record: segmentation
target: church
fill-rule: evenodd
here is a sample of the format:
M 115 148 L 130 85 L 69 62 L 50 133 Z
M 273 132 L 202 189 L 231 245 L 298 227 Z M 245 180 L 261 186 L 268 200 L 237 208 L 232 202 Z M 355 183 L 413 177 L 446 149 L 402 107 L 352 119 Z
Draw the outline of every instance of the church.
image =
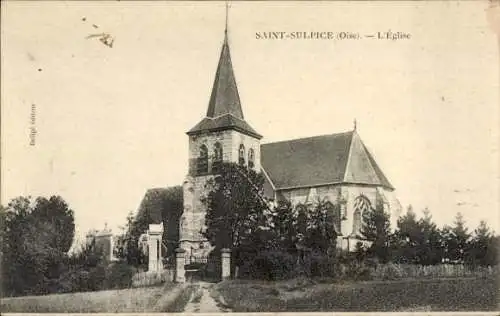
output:
M 183 211 L 179 226 L 179 247 L 194 255 L 203 255 L 208 253 L 210 246 L 200 233 L 204 226 L 205 210 L 201 200 L 206 182 L 217 170 L 217 166 L 222 162 L 231 162 L 240 164 L 261 172 L 265 177 L 265 197 L 271 200 L 287 199 L 296 207 L 303 207 L 320 199 L 335 203 L 341 203 L 341 215 L 335 226 L 339 235 L 337 245 L 344 249 L 353 250 L 359 237 L 362 213 L 376 204 L 376 199 L 382 199 L 385 208 L 391 215 L 391 221 L 398 217 L 401 207 L 394 194 L 394 188 L 382 171 L 356 131 L 356 125 L 352 130 L 329 135 L 325 135 L 268 143 L 260 143 L 263 137 L 245 119 L 231 60 L 230 47 L 226 30 L 206 114 L 196 125 L 187 132 L 189 139 L 189 167 L 188 174 L 183 184 Z

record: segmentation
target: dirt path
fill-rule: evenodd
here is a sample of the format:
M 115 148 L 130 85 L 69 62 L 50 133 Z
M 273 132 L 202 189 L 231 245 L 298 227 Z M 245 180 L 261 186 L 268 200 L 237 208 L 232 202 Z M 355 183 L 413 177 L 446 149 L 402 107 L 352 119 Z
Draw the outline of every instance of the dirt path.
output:
M 215 284 L 203 282 L 199 282 L 196 289 L 193 294 L 190 300 L 183 311 L 186 313 L 200 312 L 205 313 L 211 313 L 230 312 L 230 310 L 221 303 L 216 301 L 213 297 L 215 294 L 213 287 Z

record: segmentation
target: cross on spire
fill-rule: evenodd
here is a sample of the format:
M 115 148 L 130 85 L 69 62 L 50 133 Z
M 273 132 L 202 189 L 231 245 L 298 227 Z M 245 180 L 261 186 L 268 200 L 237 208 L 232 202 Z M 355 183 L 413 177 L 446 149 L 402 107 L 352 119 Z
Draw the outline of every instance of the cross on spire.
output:
M 353 121 L 353 130 L 356 131 L 357 129 L 357 122 L 356 117 Z
M 230 1 L 226 0 L 225 5 L 226 9 L 225 14 L 226 12 L 225 19 L 225 32 L 227 35 L 228 25 L 228 16 L 229 6 L 229 2 Z

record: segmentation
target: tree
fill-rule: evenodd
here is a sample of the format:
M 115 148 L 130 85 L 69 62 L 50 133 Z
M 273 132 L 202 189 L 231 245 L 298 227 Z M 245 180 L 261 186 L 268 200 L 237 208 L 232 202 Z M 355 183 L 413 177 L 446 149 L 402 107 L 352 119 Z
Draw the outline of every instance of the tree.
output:
M 274 208 L 271 217 L 271 227 L 272 231 L 275 235 L 276 244 L 273 247 L 281 249 L 292 253 L 296 252 L 297 235 L 298 233 L 296 216 L 295 215 L 290 201 L 286 200 L 280 200 Z
M 180 185 L 167 188 L 164 192 L 162 202 L 162 216 L 164 228 L 164 233 L 162 238 L 166 246 L 166 251 L 164 254 L 164 258 L 172 255 L 177 247 L 178 247 L 180 218 L 182 214 L 184 205 L 183 204 L 183 189 Z
M 418 263 L 417 248 L 420 232 L 420 228 L 418 224 L 418 221 L 411 205 L 409 205 L 406 214 L 398 218 L 397 223 L 397 227 L 394 236 L 392 245 L 393 249 L 393 256 L 396 262 L 409 263 Z
M 449 262 L 451 257 L 449 253 L 453 243 L 452 244 L 453 237 L 452 228 L 448 225 L 444 225 L 439 231 L 441 238 L 441 245 L 443 258 L 442 259 L 443 262 Z
M 491 265 L 495 264 L 495 259 L 496 251 L 494 241 L 495 241 L 494 236 L 490 229 L 487 225 L 485 221 L 481 220 L 479 225 L 474 231 L 474 235 L 471 241 L 470 246 L 470 256 L 468 256 L 468 260 L 473 264 L 483 265 L 484 266 Z
M 117 239 L 116 256 L 123 259 L 130 265 L 139 266 L 147 265 L 148 258 L 139 248 L 139 237 L 148 230 L 150 224 L 163 222 L 164 232 L 162 238 L 163 242 L 162 255 L 164 258 L 172 255 L 175 249 L 178 245 L 179 231 L 179 220 L 183 210 L 183 193 L 181 185 L 166 188 L 149 190 L 146 194 L 136 215 L 132 211 L 128 214 L 123 232 Z
M 435 264 L 440 263 L 443 256 L 443 250 L 441 244 L 441 236 L 438 229 L 436 224 L 433 222 L 432 217 L 427 207 L 423 210 L 424 215 L 418 222 L 419 233 L 418 235 L 416 248 L 416 253 L 419 263 L 424 265 Z
M 55 248 L 64 253 L 68 252 L 73 242 L 75 229 L 74 218 L 74 214 L 73 210 L 69 209 L 68 204 L 59 196 L 52 196 L 48 199 L 44 197 L 38 197 L 36 200 L 36 206 L 33 211 L 32 215 L 36 221 L 49 224 L 54 228 L 56 233 L 51 236 L 50 245 L 51 247 Z
M 328 201 L 319 199 L 308 209 L 307 220 L 307 227 L 305 237 L 305 243 L 308 248 L 314 251 L 316 251 L 324 255 L 334 256 L 336 250 L 337 232 L 334 225 L 335 221 L 335 214 L 338 210 L 338 205 L 334 205 Z
M 441 262 L 445 252 L 445 248 L 443 244 L 443 231 L 439 229 L 433 221 L 431 213 L 427 207 L 423 211 L 423 217 L 417 220 L 416 214 L 413 212 L 413 208 L 409 206 L 406 214 L 400 217 L 397 222 L 397 227 L 393 237 L 393 243 L 392 248 L 394 260 L 398 262 L 423 264 L 424 265 L 437 264 Z
M 218 250 L 225 248 L 231 248 L 238 265 L 242 263 L 239 258 L 243 258 L 241 251 L 258 251 L 266 245 L 266 240 L 262 238 L 270 230 L 268 225 L 270 213 L 269 206 L 263 197 L 263 187 L 264 179 L 262 174 L 233 163 L 223 163 L 214 177 L 206 182 L 207 195 L 201 199 L 207 209 L 205 220 L 206 229 L 201 234 Z
M 48 199 L 41 197 L 34 199 L 30 197 L 19 197 L 11 200 L 6 207 L 2 209 L 3 232 L 2 237 L 2 285 L 4 290 L 8 295 L 29 294 L 39 294 L 51 292 L 55 281 L 65 269 L 65 261 L 74 236 L 74 222 L 73 213 L 63 199 L 57 196 L 53 196 Z
M 115 242 L 114 253 L 115 257 L 126 261 L 127 262 L 131 261 L 131 258 L 129 258 L 129 250 L 133 243 L 133 237 L 131 234 L 131 228 L 134 223 L 134 216 L 133 212 L 129 212 L 126 218 L 126 222 L 125 226 L 121 227 L 122 233 L 117 236 Z
M 16 277 L 22 274 L 22 263 L 19 262 L 19 254 L 23 253 L 24 237 L 29 229 L 30 224 L 29 217 L 32 211 L 33 203 L 31 197 L 18 197 L 11 200 L 6 207 L 2 207 L 2 230 L 3 234 L 2 239 L 2 282 L 3 292 L 7 295 L 14 295 L 22 293 L 25 289 L 24 280 Z
M 451 229 L 447 239 L 447 253 L 450 260 L 457 262 L 464 262 L 468 251 L 468 243 L 471 236 L 469 232 L 467 227 L 465 226 L 465 222 L 462 215 L 459 211 L 455 218 L 454 225 Z
M 388 245 L 390 234 L 390 214 L 385 211 L 382 197 L 378 196 L 375 202 L 375 206 L 362 214 L 362 219 L 361 236 L 367 240 L 372 242 L 369 251 L 371 253 L 383 262 L 387 261 L 389 257 Z
M 498 265 L 498 261 L 500 252 L 500 236 L 496 235 L 495 234 L 490 240 L 484 260 L 484 265 L 491 266 L 493 266 Z

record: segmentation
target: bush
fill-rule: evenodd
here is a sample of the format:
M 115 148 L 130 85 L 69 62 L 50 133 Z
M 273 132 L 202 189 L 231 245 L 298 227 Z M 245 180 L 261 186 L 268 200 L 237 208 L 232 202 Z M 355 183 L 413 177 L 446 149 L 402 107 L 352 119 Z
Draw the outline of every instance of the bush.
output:
M 337 263 L 327 256 L 320 253 L 311 253 L 308 257 L 308 261 L 307 265 L 309 265 L 310 276 L 315 277 L 333 277 L 335 273 L 335 264 Z
M 125 263 L 114 263 L 109 265 L 106 272 L 106 280 L 105 289 L 120 289 L 127 288 L 131 287 L 132 283 L 132 278 L 135 273 L 135 268 Z
M 93 267 L 77 266 L 61 275 L 56 282 L 57 286 L 53 292 L 61 293 L 95 291 L 113 289 L 120 289 L 132 287 L 132 278 L 135 272 L 135 268 L 125 263 L 114 263 L 108 264 L 104 262 Z
M 66 273 L 61 276 L 58 281 L 59 287 L 56 291 L 60 293 L 77 292 L 82 292 L 91 291 L 92 289 L 90 285 L 90 281 L 91 275 L 89 271 L 83 270 L 74 270 Z
M 243 278 L 248 278 L 270 280 L 282 280 L 294 276 L 296 265 L 296 258 L 288 253 L 280 251 L 264 251 L 260 253 L 253 259 L 244 263 L 240 270 L 240 276 Z
M 319 253 L 312 253 L 308 255 L 304 263 L 305 270 L 309 271 L 308 275 L 312 277 L 316 277 L 321 279 L 321 282 L 326 281 L 330 283 L 336 280 L 367 280 L 371 279 L 370 266 L 368 265 L 366 260 L 357 260 L 356 254 L 350 254 L 339 252 L 337 256 L 334 257 Z
M 363 262 L 356 261 L 342 262 L 334 262 L 333 280 L 372 280 L 371 272 L 370 268 Z
M 105 288 L 106 276 L 106 267 L 104 264 L 100 264 L 102 265 L 99 265 L 94 268 L 90 269 L 89 273 L 88 286 L 89 290 L 94 291 L 104 290 Z
M 153 286 L 163 284 L 172 281 L 172 272 L 169 270 L 164 270 L 159 272 L 155 271 L 149 271 L 136 273 L 132 277 L 131 283 L 132 287 L 142 287 Z

